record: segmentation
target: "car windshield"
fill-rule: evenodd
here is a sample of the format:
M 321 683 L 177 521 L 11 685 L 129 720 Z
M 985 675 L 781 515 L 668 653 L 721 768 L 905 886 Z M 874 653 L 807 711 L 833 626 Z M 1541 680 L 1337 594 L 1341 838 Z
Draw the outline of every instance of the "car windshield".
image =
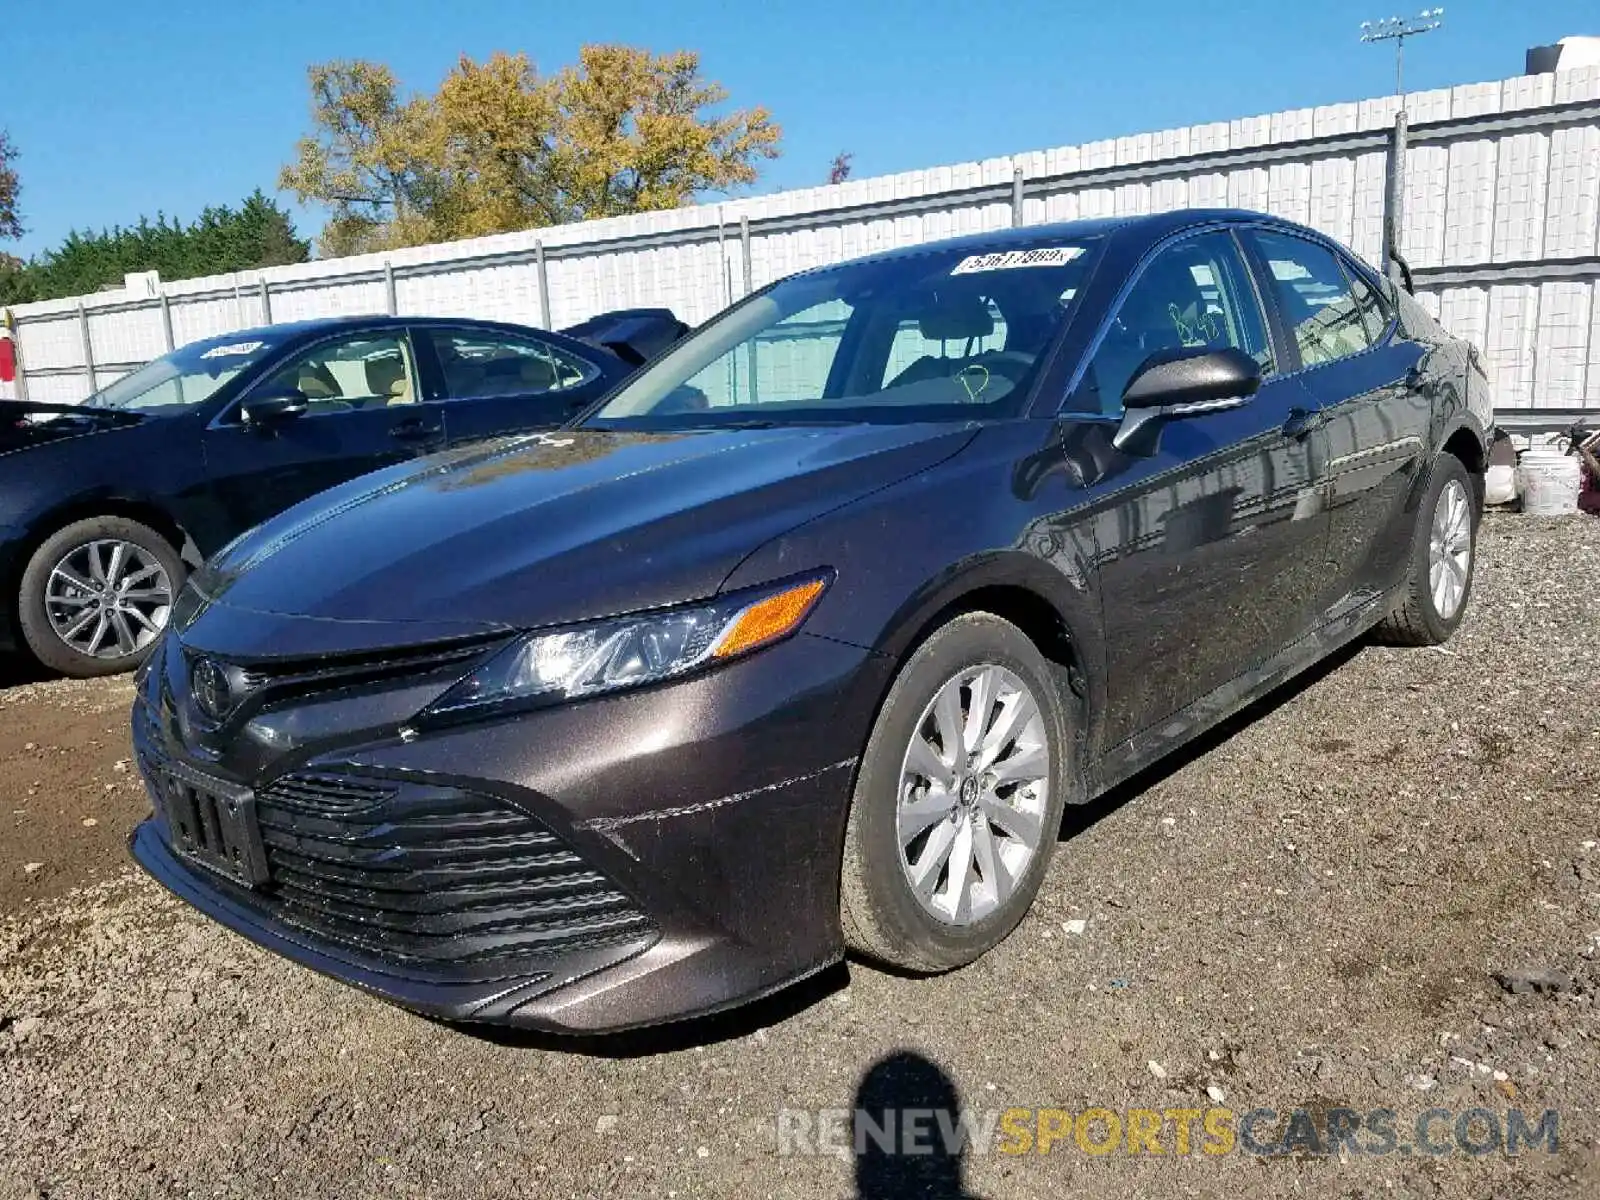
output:
M 1019 408 L 1054 336 L 1068 315 L 1094 257 L 1095 239 L 1046 240 L 978 254 L 969 248 L 936 250 L 854 263 L 787 278 L 718 317 L 635 377 L 583 423 L 592 427 L 658 428 L 787 423 L 930 420 L 1013 415 Z
M 244 371 L 273 353 L 279 343 L 259 334 L 237 334 L 191 343 L 149 363 L 91 395 L 84 403 L 92 408 L 142 412 L 185 408 L 202 403 Z

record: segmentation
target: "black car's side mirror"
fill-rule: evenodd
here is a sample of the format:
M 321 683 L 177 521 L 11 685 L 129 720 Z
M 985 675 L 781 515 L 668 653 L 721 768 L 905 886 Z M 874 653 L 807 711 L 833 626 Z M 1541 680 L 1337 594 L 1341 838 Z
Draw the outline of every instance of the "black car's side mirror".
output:
M 1213 349 L 1191 348 L 1156 352 L 1144 361 L 1131 378 L 1122 396 L 1124 417 L 1112 443 L 1121 452 L 1139 456 L 1152 452 L 1155 432 L 1164 420 L 1208 413 L 1241 406 L 1260 388 L 1263 368 L 1252 356 L 1236 348 Z
M 241 418 L 245 424 L 261 427 L 269 427 L 304 415 L 309 409 L 309 398 L 296 388 L 268 392 L 252 396 L 242 405 Z

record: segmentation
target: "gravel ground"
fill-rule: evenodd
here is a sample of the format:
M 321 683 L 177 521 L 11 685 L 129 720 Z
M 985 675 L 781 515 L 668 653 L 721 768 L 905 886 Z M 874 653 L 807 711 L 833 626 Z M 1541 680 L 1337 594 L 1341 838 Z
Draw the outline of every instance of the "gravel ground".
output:
M 1175 765 L 1073 818 L 1035 912 L 1006 944 L 973 967 L 936 980 L 902 979 L 856 965 L 721 1020 L 610 1042 L 573 1044 L 462 1032 L 408 1015 L 252 949 L 66 833 L 51 847 L 37 830 L 82 828 L 77 806 L 117 797 L 125 684 L 32 684 L 0 694 L 1 798 L 19 826 L 5 844 L 6 916 L 0 919 L 0 1196 L 490 1196 L 693 1195 L 1272 1196 L 1600 1195 L 1600 815 L 1599 603 L 1600 521 L 1491 517 L 1483 531 L 1478 591 L 1467 623 L 1444 651 L 1363 648 L 1249 714 Z M 1306 1109 L 1319 1126 L 1337 1108 L 1396 1110 L 1402 1144 L 1425 1109 L 1559 1110 L 1557 1151 L 1319 1156 L 1303 1140 L 1291 1155 L 1177 1153 L 1171 1125 L 1161 1154 L 1085 1153 L 1069 1135 L 1048 1154 L 1000 1154 L 1001 1131 L 960 1155 L 842 1157 L 779 1153 L 779 1111 L 845 1108 L 924 1107 L 930 1094 L 982 1114 L 1007 1108 Z M 24 876 L 16 845 L 38 845 L 51 865 Z M 1550 971 L 1538 991 L 1496 972 Z M 122 800 L 104 818 L 119 838 L 130 817 Z M 54 781 L 108 781 L 58 796 Z

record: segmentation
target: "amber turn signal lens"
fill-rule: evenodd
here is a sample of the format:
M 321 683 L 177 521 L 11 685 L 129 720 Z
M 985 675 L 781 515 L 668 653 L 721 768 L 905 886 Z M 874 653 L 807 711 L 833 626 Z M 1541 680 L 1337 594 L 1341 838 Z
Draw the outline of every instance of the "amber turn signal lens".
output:
M 740 654 L 791 632 L 801 623 L 826 586 L 824 580 L 812 580 L 758 601 L 742 612 L 724 635 L 713 653 L 713 657 L 724 658 Z

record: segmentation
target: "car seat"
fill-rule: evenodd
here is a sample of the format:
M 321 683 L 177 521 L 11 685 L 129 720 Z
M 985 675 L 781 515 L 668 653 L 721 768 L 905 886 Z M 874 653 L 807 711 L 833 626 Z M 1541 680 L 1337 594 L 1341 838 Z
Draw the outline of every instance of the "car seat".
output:
M 1221 347 L 1231 344 L 1221 317 L 1210 310 L 1193 273 L 1190 257 L 1170 250 L 1158 256 L 1136 282 L 1107 331 L 1093 360 L 1094 384 L 1099 389 L 1100 411 L 1107 413 L 1119 411 L 1126 386 L 1141 365 L 1156 351 L 1208 346 Z
M 368 359 L 365 364 L 365 374 L 369 395 L 379 399 L 388 406 L 407 405 L 415 402 L 404 361 L 398 353 Z
M 927 305 L 916 314 L 920 334 L 925 341 L 958 342 L 964 347 L 991 335 L 994 330 L 994 321 L 986 300 L 975 292 L 957 292 L 941 295 L 936 292 L 929 296 Z M 884 386 L 891 388 L 938 378 L 951 378 L 973 359 L 964 354 L 951 355 L 921 355 Z
M 307 360 L 298 366 L 294 386 L 311 401 L 343 399 L 342 390 L 327 364 L 316 360 Z

